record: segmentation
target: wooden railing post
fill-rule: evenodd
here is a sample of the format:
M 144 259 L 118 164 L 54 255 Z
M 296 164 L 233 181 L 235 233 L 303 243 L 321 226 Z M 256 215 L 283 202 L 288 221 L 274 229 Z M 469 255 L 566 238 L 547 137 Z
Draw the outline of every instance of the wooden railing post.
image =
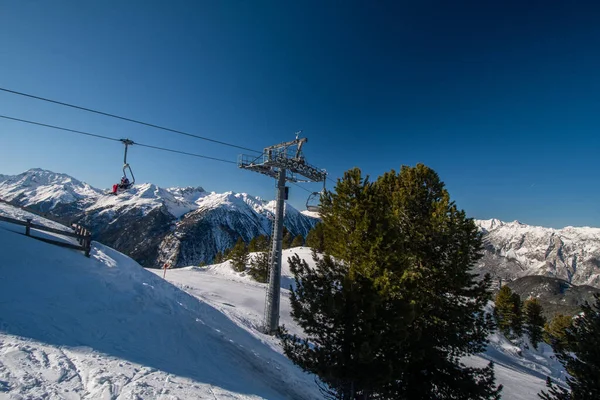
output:
M 26 229 L 26 235 L 29 236 L 30 236 L 30 231 L 32 219 L 31 218 L 27 218 L 26 221 L 27 222 Z
M 84 244 L 85 255 L 86 257 L 90 257 L 91 245 L 91 232 L 90 232 L 86 230 L 86 234 Z

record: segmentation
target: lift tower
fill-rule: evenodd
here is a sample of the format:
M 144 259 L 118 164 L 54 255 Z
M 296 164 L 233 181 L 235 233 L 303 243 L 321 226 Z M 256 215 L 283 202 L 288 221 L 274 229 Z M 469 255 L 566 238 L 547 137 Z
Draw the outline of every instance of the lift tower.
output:
M 321 170 L 307 163 L 302 153 L 302 146 L 307 142 L 307 138 L 298 138 L 298 132 L 295 140 L 278 144 L 264 148 L 263 154 L 259 156 L 240 155 L 238 162 L 238 167 L 260 173 L 277 179 L 277 198 L 272 229 L 272 242 L 269 254 L 269 277 L 265 303 L 264 332 L 272 336 L 277 331 L 279 324 L 282 245 L 285 200 L 287 200 L 287 191 L 286 182 L 324 182 L 327 175 L 326 170 Z

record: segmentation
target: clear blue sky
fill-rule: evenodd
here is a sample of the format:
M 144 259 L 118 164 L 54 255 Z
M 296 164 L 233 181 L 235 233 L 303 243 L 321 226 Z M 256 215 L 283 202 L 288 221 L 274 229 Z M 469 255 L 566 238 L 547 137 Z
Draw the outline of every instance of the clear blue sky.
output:
M 291 139 L 300 128 L 309 140 L 304 150 L 308 160 L 336 177 L 355 165 L 373 177 L 406 164 L 424 163 L 438 171 L 456 203 L 474 218 L 493 218 L 549 226 L 600 226 L 600 162 L 600 7 L 591 2 L 387 1 L 160 1 L 148 0 L 58 1 L 0 0 L 0 86 L 133 118 L 256 149 Z M 15 174 L 36 167 L 67 173 L 96 187 L 107 188 L 121 176 L 122 144 L 0 120 L 0 173 Z M 236 161 L 239 150 L 0 92 L 0 114 L 92 132 Z M 128 158 L 139 182 L 151 182 L 161 186 L 201 186 L 208 190 L 246 192 L 272 200 L 275 180 L 222 163 L 133 147 Z M 308 193 L 292 185 L 290 202 L 301 209 Z M 308 190 L 319 190 L 319 184 L 311 184 Z

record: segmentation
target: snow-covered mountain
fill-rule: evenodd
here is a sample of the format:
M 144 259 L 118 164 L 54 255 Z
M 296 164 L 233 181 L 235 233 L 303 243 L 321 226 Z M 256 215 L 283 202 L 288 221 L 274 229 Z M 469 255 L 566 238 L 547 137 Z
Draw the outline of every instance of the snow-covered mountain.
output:
M 0 199 L 22 206 L 26 206 L 70 222 L 76 222 L 90 227 L 94 238 L 127 254 L 143 265 L 149 267 L 156 267 L 168 262 L 173 266 L 182 266 L 211 261 L 216 253 L 232 246 L 240 235 L 246 241 L 261 234 L 270 234 L 275 201 L 268 202 L 244 193 L 223 193 L 207 192 L 202 187 L 164 188 L 148 183 L 139 184 L 117 196 L 92 187 L 69 176 L 39 169 L 33 169 L 24 173 L 0 180 Z M 291 234 L 305 236 L 318 220 L 304 215 L 287 203 L 284 224 Z
M 82 202 L 81 207 L 92 202 L 102 194 L 102 191 L 94 188 L 87 184 L 65 174 L 52 172 L 37 168 L 34 168 L 15 176 L 0 175 L 0 196 L 3 200 L 17 203 L 23 206 L 31 206 L 42 211 L 47 211 L 56 207 L 61 204 L 76 204 Z
M 494 219 L 489 220 L 477 220 L 476 223 L 484 233 L 485 250 L 484 255 L 477 268 L 481 272 L 489 272 L 492 276 L 505 280 L 512 280 L 519 277 L 531 275 L 540 275 L 560 278 L 572 284 L 600 287 L 600 229 L 587 227 L 568 227 L 561 229 L 557 229 L 526 225 L 516 221 L 508 223 Z

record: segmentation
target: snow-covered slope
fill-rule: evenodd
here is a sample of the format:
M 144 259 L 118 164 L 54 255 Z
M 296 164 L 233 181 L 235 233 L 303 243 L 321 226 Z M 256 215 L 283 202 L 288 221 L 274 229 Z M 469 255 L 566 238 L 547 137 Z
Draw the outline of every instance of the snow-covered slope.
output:
M 528 275 L 542 275 L 555 277 L 563 279 L 573 284 L 584 284 L 600 287 L 600 228 L 580 227 L 568 227 L 561 229 L 556 229 L 526 225 L 516 221 L 508 223 L 493 219 L 475 221 L 485 234 L 484 239 L 486 246 L 484 256 L 478 266 L 479 272 L 489 272 L 494 276 L 505 280 L 509 280 Z
M 0 398 L 111 399 L 319 399 L 320 395 L 312 377 L 304 373 L 262 339 L 262 335 L 240 326 L 210 304 L 186 293 L 141 267 L 128 257 L 94 241 L 90 259 L 84 257 L 81 252 L 51 245 L 22 235 L 23 227 L 0 222 L 0 264 L 3 268 L 0 283 Z M 16 217 L 24 216 L 23 211 L 2 205 L 0 214 Z
M 266 285 L 255 282 L 247 274 L 234 272 L 229 262 L 204 267 L 189 267 L 166 271 L 166 279 L 192 295 L 208 303 L 228 316 L 251 333 L 260 329 L 263 319 L 265 291 Z M 545 380 L 548 375 L 559 381 L 564 381 L 564 369 L 553 357 L 551 349 L 546 345 L 540 345 L 539 350 L 523 349 L 512 344 L 501 335 L 494 334 L 490 336 L 490 343 L 485 354 L 464 360 L 467 365 L 480 367 L 492 360 L 495 364 L 497 382 L 504 385 L 502 398 L 508 400 L 524 400 L 535 399 L 540 391 L 545 388 Z M 291 333 L 302 335 L 302 330 L 293 320 L 290 315 L 289 288 L 293 281 L 293 277 L 289 269 L 288 258 L 295 254 L 306 260 L 310 266 L 314 265 L 309 248 L 302 247 L 283 250 L 281 294 L 281 311 L 280 323 L 285 324 Z M 264 339 L 275 351 L 282 351 L 275 339 L 268 337 Z M 163 277 L 163 271 L 151 270 L 159 276 Z

